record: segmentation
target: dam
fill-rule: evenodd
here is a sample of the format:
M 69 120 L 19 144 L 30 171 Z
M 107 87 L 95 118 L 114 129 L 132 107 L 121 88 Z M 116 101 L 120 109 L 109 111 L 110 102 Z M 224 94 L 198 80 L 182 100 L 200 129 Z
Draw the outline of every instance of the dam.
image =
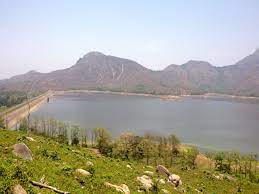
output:
M 23 103 L 11 108 L 4 112 L 0 114 L 0 116 L 3 120 L 5 127 L 6 128 L 11 129 L 15 129 L 17 128 L 19 123 L 30 114 L 35 111 L 43 104 L 48 102 L 50 97 L 51 97 L 55 94 L 54 93 L 53 91 L 48 91 L 43 94 L 27 101 L 23 102 Z

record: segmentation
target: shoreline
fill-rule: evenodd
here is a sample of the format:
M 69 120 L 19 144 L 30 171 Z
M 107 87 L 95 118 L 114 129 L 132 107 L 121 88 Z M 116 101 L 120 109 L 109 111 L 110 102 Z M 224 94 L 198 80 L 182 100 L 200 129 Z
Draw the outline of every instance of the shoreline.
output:
M 111 94 L 125 96 L 139 96 L 150 97 L 159 98 L 162 100 L 171 100 L 173 101 L 180 100 L 186 97 L 197 98 L 209 99 L 220 98 L 239 100 L 254 100 L 259 102 L 259 97 L 245 96 L 238 96 L 226 94 L 212 93 L 208 93 L 200 95 L 191 95 L 193 94 L 185 95 L 160 95 L 144 93 L 123 92 L 104 91 L 96 90 L 95 90 L 66 90 L 62 91 L 57 91 L 53 92 L 56 93 L 53 95 L 63 95 L 67 93 L 94 93 L 107 94 Z
M 106 91 L 90 90 L 68 90 L 66 91 L 55 91 L 55 95 L 62 95 L 68 93 L 94 93 L 107 94 L 111 94 L 125 96 L 139 96 L 150 97 L 159 98 L 165 100 L 177 100 L 181 99 L 181 96 L 171 95 L 159 95 L 151 94 L 139 93 L 121 92 Z

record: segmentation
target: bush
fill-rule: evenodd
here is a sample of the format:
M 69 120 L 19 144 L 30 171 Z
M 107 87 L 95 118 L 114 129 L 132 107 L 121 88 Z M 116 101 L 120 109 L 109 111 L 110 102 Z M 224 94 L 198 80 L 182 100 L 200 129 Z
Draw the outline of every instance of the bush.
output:
M 0 128 L 4 129 L 5 128 L 4 119 L 2 118 L 0 118 Z
M 19 129 L 20 131 L 24 131 L 24 132 L 28 130 L 28 123 L 27 119 L 23 119 L 20 123 Z
M 72 145 L 76 145 L 76 147 L 79 143 L 79 127 L 77 126 L 72 126 L 71 131 L 71 139 Z

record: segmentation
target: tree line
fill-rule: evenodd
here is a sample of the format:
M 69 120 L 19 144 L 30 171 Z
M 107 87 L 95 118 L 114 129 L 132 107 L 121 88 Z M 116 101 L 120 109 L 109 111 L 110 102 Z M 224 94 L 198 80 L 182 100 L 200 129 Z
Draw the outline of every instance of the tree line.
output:
M 49 137 L 54 138 L 61 143 L 71 144 L 75 146 L 81 146 L 94 148 L 98 149 L 100 153 L 106 156 L 131 161 L 133 160 L 143 162 L 147 165 L 153 165 L 162 164 L 168 167 L 177 166 L 184 170 L 196 168 L 195 160 L 199 152 L 197 148 L 188 146 L 182 146 L 180 140 L 176 135 L 172 134 L 167 137 L 160 136 L 149 133 L 147 133 L 141 136 L 131 133 L 122 133 L 118 138 L 113 138 L 107 129 L 103 128 L 86 129 L 79 126 L 52 119 L 46 119 L 35 117 L 33 117 L 28 125 L 28 120 L 25 119 L 20 123 L 19 130 L 40 134 Z M 213 164 L 211 168 L 220 172 L 225 173 L 232 174 L 236 176 L 244 177 L 249 179 L 253 182 L 259 182 L 259 177 L 257 171 L 258 158 L 257 154 L 243 155 L 237 152 L 212 152 L 206 154 L 208 158 L 213 159 Z
M 9 107 L 19 104 L 20 104 L 25 101 L 27 97 L 26 98 L 26 93 L 24 92 L 20 92 L 16 91 L 18 92 L 10 91 L 4 91 L 0 93 L 0 107 L 2 106 Z

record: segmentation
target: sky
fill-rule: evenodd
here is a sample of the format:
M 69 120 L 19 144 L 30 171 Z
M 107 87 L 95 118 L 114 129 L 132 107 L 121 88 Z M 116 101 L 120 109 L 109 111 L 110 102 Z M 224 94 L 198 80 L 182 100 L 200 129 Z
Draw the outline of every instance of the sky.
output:
M 34 70 L 42 72 L 46 72 L 69 67 L 75 64 L 78 59 L 90 51 L 98 51 L 106 54 L 134 60 L 146 67 L 155 70 L 160 70 L 171 64 L 183 64 L 190 60 L 202 60 L 207 61 L 216 66 L 230 65 L 255 51 L 259 46 L 259 0 L 208 0 L 204 1 L 198 0 L 159 0 L 155 1 L 149 0 L 111 0 L 107 1 L 69 0 L 0 0 L 0 79 L 8 78 L 12 76 Z

